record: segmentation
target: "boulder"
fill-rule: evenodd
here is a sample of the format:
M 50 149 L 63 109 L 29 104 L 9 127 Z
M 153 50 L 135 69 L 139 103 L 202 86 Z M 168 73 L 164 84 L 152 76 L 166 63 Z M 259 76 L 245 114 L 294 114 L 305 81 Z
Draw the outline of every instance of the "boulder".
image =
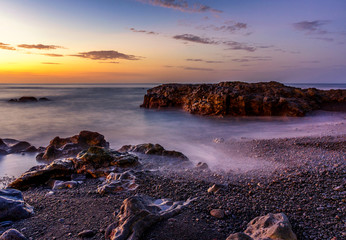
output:
M 13 139 L 0 139 L 0 154 L 4 155 L 9 154 L 15 153 L 32 152 L 36 152 L 39 150 L 37 148 L 33 146 L 29 143 L 25 141 L 20 141 Z
M 10 229 L 6 231 L 0 236 L 0 240 L 27 240 L 27 238 L 21 233 L 15 229 Z
M 31 169 L 9 184 L 9 187 L 21 190 L 25 190 L 33 186 L 45 184 L 52 179 L 70 179 L 72 174 L 75 170 L 73 161 L 70 159 L 63 159 L 65 160 L 58 159 L 47 165 L 37 166 Z
M 27 218 L 30 217 L 33 213 L 33 207 L 32 207 L 24 202 L 23 196 L 21 192 L 15 189 L 1 189 L 0 192 L 0 221 L 14 221 Z
M 297 88 L 286 86 L 280 83 L 271 81 L 273 82 L 246 83 L 244 82 L 223 82 L 216 84 L 165 84 L 149 89 L 144 97 L 143 103 L 140 107 L 149 108 L 155 108 L 157 109 L 169 107 L 176 107 L 181 108 L 193 114 L 207 115 L 254 116 L 302 116 L 311 111 L 323 108 L 323 106 L 332 104 L 343 105 L 344 107 L 337 107 L 340 109 L 345 109 L 346 101 L 346 90 L 320 90 L 312 88 L 306 89 Z
M 70 157 L 74 157 L 81 151 L 87 149 L 92 146 L 97 146 L 107 148 L 109 148 L 109 144 L 104 138 L 104 136 L 96 132 L 85 131 L 81 131 L 78 135 L 66 138 L 55 137 L 46 148 L 44 153 L 37 156 L 37 160 L 53 160 L 59 158 L 66 157 L 64 158 Z
M 144 232 L 156 223 L 163 220 L 170 218 L 179 213 L 190 201 L 182 202 L 173 202 L 168 200 L 162 199 L 155 200 L 149 197 L 145 196 L 132 196 L 132 197 L 125 199 L 116 218 L 117 218 L 116 222 L 108 227 L 105 234 L 105 239 L 116 240 L 139 240 L 143 236 Z
M 122 191 L 127 191 L 134 190 L 139 186 L 136 182 L 136 174 L 133 170 L 129 170 L 122 173 L 110 173 L 102 185 L 98 186 L 97 191 L 100 194 L 114 193 Z
M 250 221 L 247 226 L 247 229 L 242 233 L 231 234 L 226 240 L 259 240 L 263 239 L 274 240 L 297 240 L 297 236 L 293 233 L 291 225 L 287 217 L 284 213 L 273 214 L 269 214 L 264 216 L 257 217 Z
M 184 154 L 180 152 L 174 151 L 165 150 L 161 145 L 157 144 L 147 143 L 148 144 L 130 145 L 125 145 L 117 151 L 122 152 L 133 152 L 150 155 L 154 155 L 167 157 L 177 159 L 184 161 L 188 161 L 189 160 Z

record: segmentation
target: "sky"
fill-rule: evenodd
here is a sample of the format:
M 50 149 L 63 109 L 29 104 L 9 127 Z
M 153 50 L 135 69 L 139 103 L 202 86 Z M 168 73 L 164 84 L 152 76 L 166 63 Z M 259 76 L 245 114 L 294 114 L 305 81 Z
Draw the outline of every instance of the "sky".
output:
M 270 81 L 277 81 L 285 83 L 346 83 L 346 0 L 170 0 L 0 0 L 0 83 L 159 83 L 178 82 L 195 83 L 230 81 L 245 81 L 249 82 Z

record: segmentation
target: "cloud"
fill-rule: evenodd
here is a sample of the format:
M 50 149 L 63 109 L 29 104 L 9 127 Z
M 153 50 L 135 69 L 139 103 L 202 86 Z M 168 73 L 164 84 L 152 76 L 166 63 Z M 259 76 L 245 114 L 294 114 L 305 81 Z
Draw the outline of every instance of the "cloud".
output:
M 138 30 L 134 28 L 130 28 L 131 31 L 137 33 L 144 33 L 150 35 L 158 35 L 159 33 L 152 31 L 142 30 Z
M 210 30 L 226 32 L 232 33 L 232 34 L 242 30 L 244 30 L 248 28 L 248 26 L 246 23 L 230 21 L 228 21 L 223 24 L 225 25 L 217 26 L 213 25 L 203 26 L 198 26 L 197 29 L 206 30 Z M 246 33 L 246 35 L 250 35 L 252 33 Z
M 63 47 L 54 45 L 50 45 L 36 44 L 31 45 L 27 44 L 19 44 L 21 45 L 16 45 L 20 48 L 32 49 L 47 50 L 51 50 L 60 48 L 64 48 Z
M 322 25 L 323 26 L 329 23 L 329 21 L 317 20 L 313 21 L 303 21 L 295 23 L 293 25 L 297 30 L 304 31 L 308 34 L 326 34 L 329 32 L 327 31 L 322 29 Z
M 75 55 L 70 55 L 72 56 L 94 60 L 109 60 L 116 59 L 135 60 L 140 60 L 140 57 L 135 56 L 122 53 L 113 50 L 109 50 L 107 51 L 97 51 L 81 52 Z
M 233 62 L 237 62 L 241 63 L 248 62 L 265 61 L 271 61 L 272 59 L 272 57 L 268 56 L 243 56 L 245 57 L 241 58 L 232 59 Z
M 99 62 L 97 63 L 106 64 L 119 64 L 120 62 L 111 61 L 109 62 Z
M 183 34 L 181 35 L 177 35 L 173 36 L 174 39 L 187 41 L 192 42 L 204 44 L 216 44 L 218 43 L 208 38 L 204 38 L 191 34 Z
M 55 54 L 45 53 L 47 54 L 43 54 L 41 55 L 52 57 L 62 57 L 65 55 L 59 54 Z
M 188 1 L 184 0 L 136 0 L 143 3 L 166 8 L 169 8 L 184 12 L 205 12 L 222 13 L 222 11 L 220 10 L 214 9 L 211 7 L 203 4 L 197 3 L 189 4 Z
M 247 44 L 234 41 L 226 41 L 222 43 L 228 47 L 226 50 L 243 50 L 247 51 L 252 52 L 256 51 L 256 47 L 247 45 Z
M 223 63 L 223 61 L 216 61 L 210 60 L 196 59 L 185 59 L 186 61 L 193 62 L 202 62 L 210 64 L 221 63 Z
M 0 41 L 0 49 L 7 50 L 16 50 L 16 48 L 12 47 L 8 44 L 2 43 Z
M 174 39 L 203 44 L 218 45 L 224 45 L 228 47 L 226 50 L 243 50 L 251 52 L 254 52 L 256 49 L 256 47 L 247 45 L 247 44 L 234 41 L 217 41 L 209 38 L 201 37 L 191 34 L 183 34 L 181 35 L 177 35 L 173 36 Z
M 61 63 L 49 62 L 42 62 L 42 64 L 55 65 L 57 65 Z
M 185 70 L 200 71 L 214 71 L 214 69 L 208 68 L 204 68 L 190 67 L 181 67 Z

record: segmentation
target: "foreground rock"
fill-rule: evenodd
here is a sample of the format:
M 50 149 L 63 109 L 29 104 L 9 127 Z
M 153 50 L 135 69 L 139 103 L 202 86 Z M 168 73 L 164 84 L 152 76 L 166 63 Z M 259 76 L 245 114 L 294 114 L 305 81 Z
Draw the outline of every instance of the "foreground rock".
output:
M 10 229 L 6 231 L 0 236 L 0 240 L 27 240 L 27 238 L 25 236 L 15 229 Z
M 146 230 L 156 223 L 165 219 L 170 218 L 179 213 L 185 205 L 186 206 L 190 201 L 184 202 L 173 202 L 165 200 L 154 200 L 148 197 L 144 196 L 134 196 L 127 199 L 125 199 L 118 215 L 116 223 L 112 224 L 107 228 L 106 233 L 106 239 L 115 240 L 139 240 Z
M 51 101 L 48 98 L 44 97 L 38 98 L 31 96 L 24 96 L 17 99 L 11 99 L 7 101 L 9 102 L 13 102 L 24 103 L 31 102 L 46 101 Z
M 116 170 L 116 168 L 124 168 L 137 166 L 139 164 L 137 156 L 131 154 L 112 151 L 99 147 L 90 147 L 88 150 L 80 152 L 76 158 L 62 159 L 58 159 L 47 165 L 42 165 L 34 167 L 28 171 L 11 183 L 10 182 L 9 187 L 21 190 L 25 190 L 31 187 L 46 184 L 50 181 L 55 180 L 72 180 L 73 174 L 81 174 L 95 178 L 107 176 L 111 172 Z M 64 188 L 63 185 L 67 188 L 76 184 L 69 182 L 64 182 L 58 187 Z
M 67 157 L 74 157 L 81 151 L 87 149 L 92 146 L 97 146 L 107 148 L 109 147 L 109 143 L 104 139 L 104 136 L 96 132 L 86 131 L 82 131 L 77 135 L 66 138 L 55 137 L 46 148 L 44 153 L 37 155 L 37 160 L 53 160 L 58 158 Z
M 343 106 L 337 108 L 345 109 L 346 101 L 346 90 L 320 90 L 313 88 L 305 89 L 289 87 L 277 82 L 264 82 L 256 83 L 234 82 L 223 82 L 216 84 L 165 84 L 148 90 L 141 107 L 148 108 L 156 108 L 175 107 L 182 108 L 190 113 L 204 115 L 213 115 L 250 116 L 303 116 L 307 113 L 314 110 L 320 109 L 324 106 L 330 106 L 334 104 Z
M 33 213 L 33 208 L 29 205 L 24 202 L 23 196 L 21 192 L 17 190 L 13 189 L 3 189 L 1 190 L 0 191 L 0 222 L 3 221 L 14 221 L 27 218 L 31 216 Z
M 29 143 L 25 141 L 21 141 L 13 139 L 0 139 L 0 155 L 4 155 L 16 153 L 35 152 L 39 151 L 40 150 L 33 146 Z
M 249 222 L 246 230 L 242 233 L 231 234 L 226 240 L 259 240 L 263 239 L 272 240 L 297 240 L 297 236 L 293 233 L 291 225 L 286 215 L 282 213 L 276 214 L 269 214 L 265 216 L 257 217 Z
M 171 151 L 164 149 L 161 145 L 157 144 L 147 143 L 148 144 L 130 145 L 125 145 L 117 151 L 122 152 L 133 152 L 150 155 L 154 155 L 178 159 L 183 161 L 187 161 L 189 160 L 183 153 L 175 151 Z

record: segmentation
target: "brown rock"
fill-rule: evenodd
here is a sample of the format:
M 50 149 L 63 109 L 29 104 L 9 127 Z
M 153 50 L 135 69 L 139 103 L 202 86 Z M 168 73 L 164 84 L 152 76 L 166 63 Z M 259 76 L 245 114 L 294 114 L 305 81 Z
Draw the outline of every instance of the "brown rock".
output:
M 181 108 L 193 114 L 208 115 L 255 116 L 303 116 L 308 112 L 319 109 L 326 104 L 337 104 L 346 105 L 346 90 L 331 90 L 327 91 L 310 88 L 311 89 L 304 89 L 289 87 L 277 82 L 264 82 L 256 83 L 234 82 L 222 82 L 218 84 L 165 84 L 148 90 L 141 107 L 148 108 L 177 107 Z
M 225 214 L 223 210 L 221 209 L 213 209 L 210 211 L 210 215 L 217 218 L 221 219 L 224 218 Z

